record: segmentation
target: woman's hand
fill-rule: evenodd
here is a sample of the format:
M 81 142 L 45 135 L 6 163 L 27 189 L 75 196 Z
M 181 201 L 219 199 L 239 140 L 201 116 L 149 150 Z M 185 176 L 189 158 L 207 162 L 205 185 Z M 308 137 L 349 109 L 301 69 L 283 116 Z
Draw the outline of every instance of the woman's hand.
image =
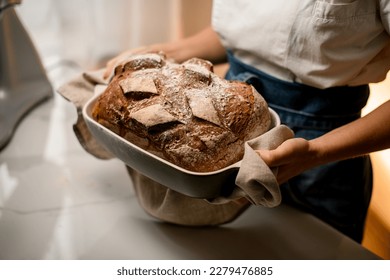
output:
M 104 78 L 108 78 L 115 66 L 128 56 L 133 54 L 156 53 L 161 51 L 164 52 L 168 59 L 181 63 L 191 58 L 196 57 L 208 60 L 214 64 L 221 63 L 226 61 L 226 52 L 220 41 L 218 36 L 213 29 L 209 26 L 195 35 L 172 42 L 156 44 L 129 50 L 122 53 L 108 61 L 104 75 Z
M 279 184 L 281 184 L 285 182 L 291 178 L 299 174 L 305 170 L 315 166 L 317 162 L 317 158 L 316 153 L 312 150 L 310 146 L 310 142 L 302 138 L 293 138 L 285 141 L 280 146 L 273 150 L 258 150 L 256 151 L 264 161 L 270 168 L 278 167 L 277 179 Z
M 172 59 L 176 61 L 183 60 L 182 56 L 185 54 L 181 54 L 180 50 L 181 48 L 179 43 L 163 43 L 132 49 L 131 49 L 121 53 L 107 62 L 105 71 L 104 76 L 105 79 L 109 77 L 113 70 L 116 66 L 118 64 L 129 56 L 131 55 L 140 54 L 153 53 L 164 52 L 168 59 Z

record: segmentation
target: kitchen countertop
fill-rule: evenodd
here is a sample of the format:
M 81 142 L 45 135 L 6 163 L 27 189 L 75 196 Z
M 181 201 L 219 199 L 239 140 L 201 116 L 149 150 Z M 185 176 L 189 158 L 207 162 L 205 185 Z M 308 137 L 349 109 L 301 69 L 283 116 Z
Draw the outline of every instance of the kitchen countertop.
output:
M 171 225 L 156 220 L 145 213 L 138 203 L 124 164 L 117 159 L 100 160 L 85 152 L 74 135 L 72 127 L 77 118 L 74 106 L 54 92 L 53 98 L 38 106 L 21 121 L 11 141 L 0 153 L 0 259 L 377 259 L 378 257 L 361 246 L 310 215 L 284 205 L 271 209 L 252 206 L 235 221 L 224 226 L 194 228 Z M 57 88 L 78 72 L 66 65 L 50 70 L 49 75 L 53 88 Z

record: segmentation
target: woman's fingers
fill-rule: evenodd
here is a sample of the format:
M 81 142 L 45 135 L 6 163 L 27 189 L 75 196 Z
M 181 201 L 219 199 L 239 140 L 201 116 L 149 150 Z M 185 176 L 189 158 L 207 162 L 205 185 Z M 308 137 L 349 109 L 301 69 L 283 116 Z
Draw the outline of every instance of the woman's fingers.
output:
M 309 143 L 307 140 L 300 138 L 292 138 L 294 139 L 289 139 L 282 143 L 280 146 L 273 150 L 257 150 L 256 152 L 270 168 L 277 167 L 278 171 L 277 179 L 279 183 L 283 183 L 289 179 L 299 174 L 305 170 L 311 167 L 312 163 L 310 159 L 312 156 L 310 150 Z

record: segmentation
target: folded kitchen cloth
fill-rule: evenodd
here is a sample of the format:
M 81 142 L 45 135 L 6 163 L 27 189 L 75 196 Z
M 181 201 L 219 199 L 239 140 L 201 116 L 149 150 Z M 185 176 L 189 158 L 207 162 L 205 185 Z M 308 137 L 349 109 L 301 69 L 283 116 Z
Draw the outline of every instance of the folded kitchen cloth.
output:
M 166 187 L 158 183 L 129 167 L 127 168 L 131 178 L 138 202 L 145 212 L 159 220 L 175 224 L 189 226 L 215 226 L 231 222 L 241 215 L 251 204 L 246 198 L 231 199 L 223 203 L 213 204 L 204 199 L 194 198 L 187 196 Z
M 254 150 L 259 149 L 274 149 L 287 139 L 293 137 L 292 131 L 283 124 L 272 129 L 268 132 L 250 141 L 245 144 L 245 153 L 236 180 L 236 186 L 228 196 L 208 200 L 189 197 L 185 195 L 172 190 L 152 180 L 129 167 L 127 167 L 139 203 L 146 212 L 159 220 L 182 225 L 194 226 L 217 225 L 233 221 L 251 205 L 261 205 L 267 207 L 274 207 L 281 203 L 280 191 L 275 176 L 277 169 L 270 170 Z M 89 99 L 103 90 L 109 81 L 102 78 L 103 69 L 82 74 L 60 87 L 57 91 L 65 98 L 75 105 L 78 115 L 77 123 L 72 127 L 83 148 L 89 153 L 100 159 L 109 159 L 114 157 L 102 147 L 89 131 L 82 116 L 82 108 Z
M 88 129 L 82 114 L 82 110 L 84 106 L 96 93 L 96 91 L 106 86 L 107 80 L 102 79 L 103 70 L 99 70 L 81 74 L 77 76 L 58 88 L 57 92 L 70 102 L 76 107 L 77 115 L 77 121 L 73 126 L 73 130 L 81 145 L 86 151 L 98 158 L 103 159 L 109 159 L 113 157 L 109 152 L 105 150 L 95 138 L 91 134 Z
M 262 135 L 245 143 L 245 150 L 243 159 L 242 159 L 235 183 L 237 186 L 233 191 L 229 198 L 246 197 L 253 205 L 261 205 L 267 207 L 275 207 L 281 203 L 281 193 L 276 179 L 277 169 L 275 167 L 272 171 L 264 162 L 255 150 L 273 150 L 286 140 L 293 137 L 294 135 L 293 131 L 285 125 L 279 125 Z M 223 202 L 227 198 L 218 198 L 213 201 L 214 203 Z

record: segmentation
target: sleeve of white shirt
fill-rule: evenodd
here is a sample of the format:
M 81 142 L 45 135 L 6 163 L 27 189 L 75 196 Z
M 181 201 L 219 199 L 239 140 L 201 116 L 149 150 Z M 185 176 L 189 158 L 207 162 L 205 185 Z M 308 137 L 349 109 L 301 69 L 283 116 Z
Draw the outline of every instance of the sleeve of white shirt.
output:
M 384 27 L 389 34 L 390 34 L 390 0 L 381 0 L 380 3 L 380 13 L 381 17 Z

